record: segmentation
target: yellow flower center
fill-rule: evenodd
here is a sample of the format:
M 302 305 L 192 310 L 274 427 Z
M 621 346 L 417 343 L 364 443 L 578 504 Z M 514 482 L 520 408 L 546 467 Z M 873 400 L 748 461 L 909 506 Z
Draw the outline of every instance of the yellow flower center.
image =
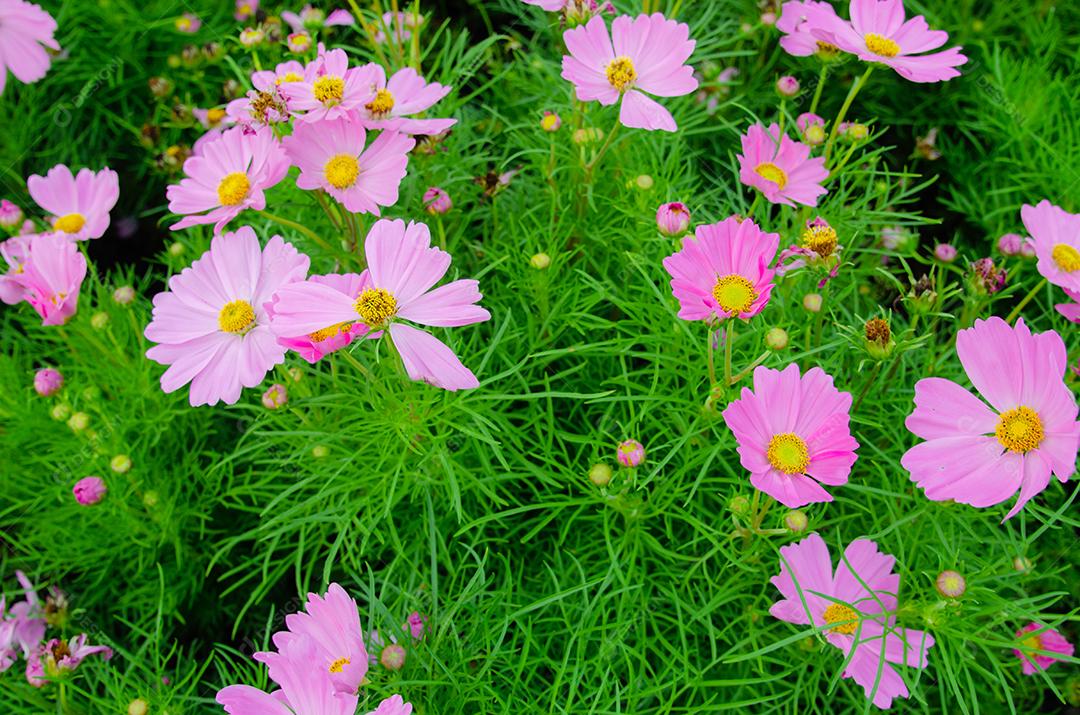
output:
M 625 91 L 629 86 L 637 78 L 637 74 L 632 62 L 627 56 L 620 56 L 611 61 L 606 68 L 606 76 L 610 84 L 621 93 Z
M 816 43 L 817 48 L 816 52 L 818 56 L 824 59 L 833 59 L 839 54 L 840 50 L 836 45 L 818 40 Z
M 1022 454 L 1038 447 L 1044 439 L 1044 429 L 1040 418 L 1037 412 L 1027 406 L 1020 406 L 1000 414 L 999 420 L 995 430 L 995 435 L 1002 446 L 1011 451 Z
M 785 187 L 788 179 L 786 173 L 778 166 L 770 162 L 766 162 L 759 165 L 755 168 L 755 172 L 760 176 L 766 180 L 775 183 L 781 190 Z
M 766 456 L 771 465 L 778 470 L 786 474 L 799 474 L 804 473 L 809 463 L 808 449 L 804 440 L 794 433 L 782 433 L 773 436 L 767 449 Z
M 890 58 L 897 56 L 900 51 L 900 46 L 893 40 L 875 33 L 870 33 L 865 36 L 865 43 L 868 50 L 873 53 L 879 56 Z
M 395 104 L 394 98 L 391 92 L 386 89 L 379 89 L 376 94 L 375 98 L 365 106 L 372 116 L 384 116 L 390 113 Z
M 395 314 L 397 307 L 396 299 L 387 290 L 380 288 L 368 288 L 355 301 L 354 308 L 365 324 L 371 328 L 381 327 Z
M 823 225 L 817 225 L 808 228 L 804 231 L 801 237 L 803 247 L 814 252 L 823 258 L 827 258 L 831 256 L 837 248 L 838 238 L 836 231 L 831 226 Z
M 833 627 L 827 628 L 830 632 L 846 634 L 850 635 L 856 632 L 858 625 L 858 615 L 854 610 L 847 606 L 839 603 L 831 603 L 824 612 L 823 617 L 826 623 Z M 834 626 L 831 624 L 839 624 Z
M 359 173 L 359 164 L 355 157 L 345 154 L 339 154 L 332 157 L 325 166 L 324 171 L 327 181 L 330 185 L 338 189 L 345 189 L 354 185 Z
M 351 663 L 350 659 L 342 657 L 336 660 L 331 663 L 328 669 L 329 673 L 339 673 L 343 672 L 345 666 Z
M 224 206 L 234 206 L 239 204 L 247 198 L 250 188 L 250 183 L 247 176 L 242 172 L 234 172 L 225 176 L 221 181 L 218 188 L 218 194 L 220 202 Z
M 1074 247 L 1070 245 L 1062 243 L 1058 243 L 1053 248 L 1051 254 L 1052 260 L 1062 271 L 1071 273 L 1080 270 L 1080 252 Z
M 285 75 L 281 76 L 276 79 L 276 84 L 281 85 L 279 84 L 290 82 L 298 82 L 303 80 L 303 77 L 299 74 L 295 72 L 287 72 Z
M 736 274 L 730 274 L 719 278 L 711 293 L 722 310 L 731 315 L 736 315 L 749 311 L 758 296 L 753 283 L 743 276 Z
M 326 75 L 316 80 L 313 86 L 313 91 L 315 99 L 326 106 L 335 106 L 343 100 L 345 84 L 343 79 L 335 75 Z
M 59 217 L 54 224 L 54 228 L 58 231 L 65 233 L 71 234 L 79 232 L 84 226 L 86 222 L 85 218 L 82 214 L 76 213 L 72 213 Z
M 345 322 L 332 325 L 308 334 L 308 338 L 313 342 L 321 342 L 337 335 L 348 331 L 351 327 L 350 323 Z
M 219 108 L 214 108 L 207 111 L 207 122 L 212 126 L 221 122 L 226 117 L 226 110 Z
M 235 334 L 245 334 L 255 322 L 255 313 L 250 303 L 244 300 L 235 300 L 226 304 L 219 313 L 219 326 L 222 331 Z
M 1038 651 L 1044 649 L 1040 635 L 1032 635 L 1025 638 L 1021 641 L 1021 648 L 1031 651 Z
M 192 22 L 189 18 L 185 17 L 181 17 L 176 20 L 175 23 L 176 28 L 181 31 L 186 31 L 190 30 L 192 26 Z

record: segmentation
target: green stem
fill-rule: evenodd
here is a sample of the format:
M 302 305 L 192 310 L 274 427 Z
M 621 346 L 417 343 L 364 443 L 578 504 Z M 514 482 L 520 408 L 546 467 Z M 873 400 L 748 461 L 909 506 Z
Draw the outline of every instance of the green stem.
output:
M 771 353 L 768 350 L 760 355 L 757 359 L 737 374 L 732 379 L 732 384 L 737 384 L 767 359 Z
M 881 368 L 881 362 L 875 362 L 875 364 L 871 374 L 851 409 L 851 413 L 857 411 L 862 402 L 869 392 L 876 380 Z
M 616 121 L 612 129 L 609 131 L 604 143 L 598 152 L 593 158 L 585 167 L 587 183 L 591 184 L 592 180 L 593 171 L 600 160 L 605 154 L 611 145 L 614 137 L 616 135 L 621 124 L 616 117 Z
M 757 208 L 760 203 L 762 195 L 760 191 L 756 191 L 755 198 L 747 212 L 747 218 L 753 219 Z
M 301 224 L 265 211 L 259 209 L 256 213 L 269 220 L 282 226 L 290 228 L 301 233 L 309 238 L 326 250 L 332 253 L 336 253 L 330 245 L 316 234 L 312 230 Z
M 732 347 L 734 340 L 734 325 L 736 318 L 733 317 L 728 319 L 725 329 L 725 368 L 724 372 L 725 378 L 725 386 L 732 386 Z
M 715 331 L 711 328 L 709 328 L 707 334 L 707 355 L 708 371 L 710 383 L 710 389 L 717 384 L 714 361 L 713 338 Z
M 1012 323 L 1019 315 L 1021 311 L 1048 282 L 1048 279 L 1044 278 L 1015 306 L 1006 319 L 1006 323 Z
M 819 74 L 818 81 L 809 111 L 810 114 L 815 114 L 822 94 L 829 70 L 829 65 L 823 63 Z
M 865 72 L 853 85 L 846 98 L 837 116 L 833 122 L 824 152 L 824 156 L 827 162 L 830 155 L 831 149 L 838 133 L 839 127 L 843 122 L 855 98 L 868 81 L 870 75 L 874 69 L 875 64 L 869 64 Z

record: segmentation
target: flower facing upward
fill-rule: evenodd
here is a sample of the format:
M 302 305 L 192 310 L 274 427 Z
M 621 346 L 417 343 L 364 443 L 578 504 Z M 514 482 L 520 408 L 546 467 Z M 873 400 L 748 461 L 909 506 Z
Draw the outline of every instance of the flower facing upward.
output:
M 1062 634 L 1057 631 L 1039 623 L 1032 622 L 1017 631 L 1016 638 L 1021 646 L 1013 651 L 1014 655 L 1022 661 L 1022 672 L 1026 675 L 1032 675 L 1039 671 L 1043 671 L 1053 663 L 1061 659 L 1047 653 L 1052 653 L 1071 657 L 1074 653 L 1074 646 L 1066 640 Z
M 1055 285 L 1074 291 L 1080 291 L 1080 214 L 1071 214 L 1045 200 L 1035 206 L 1023 205 L 1021 212 L 1022 219 L 1030 235 L 1037 259 L 1037 270 L 1048 280 Z
M 278 183 L 288 171 L 289 163 L 273 132 L 265 127 L 251 132 L 242 127 L 235 127 L 206 143 L 200 154 L 189 158 L 184 164 L 184 171 L 187 176 L 178 183 L 168 187 L 166 192 L 170 212 L 186 216 L 170 227 L 174 231 L 202 224 L 214 224 L 214 234 L 219 234 L 226 224 L 246 209 L 262 210 L 266 204 L 264 191 Z
M 97 646 L 87 645 L 87 634 L 80 634 L 67 640 L 53 638 L 46 643 L 38 645 L 28 658 L 26 674 L 29 682 L 36 687 L 43 687 L 47 682 L 43 676 L 47 675 L 54 678 L 75 670 L 84 659 L 92 655 L 100 655 L 108 661 L 114 653 L 110 647 L 101 645 Z
M 259 0 L 236 0 L 235 4 L 234 19 L 240 22 L 244 22 L 253 17 L 257 13 L 259 6 Z
M 898 627 L 890 613 L 896 610 L 900 576 L 892 573 L 895 558 L 880 552 L 873 541 L 862 539 L 851 542 L 834 572 L 830 552 L 824 541 L 815 533 L 800 542 L 781 547 L 781 571 L 770 581 L 785 597 L 771 606 L 770 615 L 790 623 L 814 626 L 823 630 L 825 639 L 849 657 L 842 677 L 854 679 L 878 708 L 890 708 L 893 698 L 909 696 L 908 688 L 893 665 L 924 668 L 928 665 L 928 652 L 934 643 L 933 637 L 922 631 Z
M 290 110 L 303 113 L 300 121 L 311 122 L 342 117 L 352 111 L 360 111 L 368 103 L 375 99 L 374 72 L 377 65 L 370 64 L 360 67 L 350 68 L 348 58 L 344 50 L 336 49 L 327 52 L 321 51 L 316 59 L 307 65 L 302 80 L 281 83 L 280 90 L 287 100 Z
M 907 80 L 921 83 L 945 81 L 961 75 L 955 68 L 968 61 L 958 46 L 928 54 L 917 54 L 940 48 L 949 39 L 945 31 L 930 30 L 924 17 L 920 15 L 905 21 L 905 12 L 902 0 L 850 0 L 850 22 L 840 19 L 831 8 L 819 7 L 805 10 L 810 31 L 815 38 L 856 56 L 863 61 L 886 64 Z
M 372 67 L 372 80 L 375 96 L 358 110 L 365 126 L 370 129 L 394 130 L 413 135 L 437 135 L 447 130 L 457 123 L 457 119 L 418 119 L 408 116 L 423 112 L 444 98 L 453 88 L 437 83 L 427 83 L 413 68 L 404 68 L 398 71 L 387 80 L 384 69 L 378 65 Z
M 733 216 L 719 223 L 698 226 L 693 237 L 684 238 L 679 252 L 664 259 L 663 265 L 672 278 L 670 283 L 674 297 L 680 302 L 679 317 L 686 320 L 722 320 L 734 317 L 748 319 L 761 312 L 770 299 L 775 271 L 769 267 L 775 257 L 779 242 L 779 234 L 763 233 L 751 219 L 741 220 Z
M 759 190 L 771 202 L 792 206 L 796 203 L 809 206 L 817 206 L 819 196 L 828 192 L 820 183 L 830 174 L 824 167 L 825 159 L 821 157 L 810 158 L 811 147 L 791 139 L 785 134 L 781 135 L 779 126 L 774 123 L 767 129 L 760 124 L 753 125 L 741 139 L 743 153 L 738 156 L 740 167 L 740 179 L 743 184 Z
M 6 0 L 0 3 L 0 95 L 4 90 L 9 70 L 22 83 L 33 83 L 45 76 L 52 61 L 46 48 L 57 51 L 61 48 L 54 38 L 57 27 L 56 20 L 38 5 L 18 0 Z
M 60 234 L 34 236 L 27 245 L 21 272 L 12 277 L 20 292 L 21 299 L 26 300 L 42 318 L 42 324 L 47 326 L 62 325 L 76 312 L 80 288 L 87 271 L 87 260 L 74 243 Z
M 282 140 L 286 153 L 300 170 L 296 185 L 305 190 L 323 189 L 352 213 L 380 214 L 380 206 L 392 206 L 398 199 L 398 188 L 406 173 L 409 152 L 415 145 L 415 140 L 406 135 L 391 131 L 382 131 L 366 149 L 367 132 L 355 117 L 344 117 L 313 123 L 298 124 L 291 135 Z
M 283 284 L 304 279 L 310 260 L 278 236 L 273 236 L 262 250 L 253 229 L 246 226 L 236 231 L 213 237 L 209 251 L 169 281 L 169 290 L 153 297 L 153 318 L 145 330 L 146 338 L 158 344 L 147 350 L 147 357 L 169 367 L 161 377 L 161 387 L 168 394 L 190 383 L 190 405 L 233 404 L 239 399 L 242 387 L 256 387 L 274 366 L 283 362 L 286 348 L 279 344 L 270 330 L 268 313 L 264 306 Z
M 992 317 L 958 333 L 955 347 L 968 378 L 989 406 L 955 382 L 941 378 L 926 378 L 915 384 L 915 410 L 906 420 L 907 429 L 923 440 L 905 453 L 900 462 L 930 500 L 952 500 L 978 507 L 994 506 L 1019 493 L 1018 499 L 1004 519 L 1013 517 L 1029 500 L 1048 486 L 1052 473 L 1063 483 L 1075 472 L 1080 432 L 1075 398 L 1063 381 L 1067 362 L 1065 344 L 1055 331 L 1032 334 L 1021 318 L 1013 328 L 999 317 Z
M 56 217 L 53 226 L 54 232 L 75 240 L 84 240 L 98 238 L 103 235 L 110 223 L 110 212 L 119 197 L 118 175 L 107 167 L 96 173 L 83 167 L 74 177 L 68 167 L 62 164 L 55 166 L 47 172 L 46 176 L 32 175 L 27 180 L 28 191 L 36 203 Z
M 310 280 L 281 288 L 274 303 L 273 331 L 281 338 L 290 338 L 323 330 L 330 326 L 361 323 L 372 331 L 387 331 L 411 379 L 424 381 L 449 390 L 467 389 L 478 386 L 477 378 L 460 361 L 450 348 L 430 334 L 401 321 L 409 321 L 427 326 L 447 327 L 468 325 L 490 319 L 490 313 L 477 304 L 481 297 L 476 280 L 460 279 L 433 289 L 449 268 L 451 255 L 430 245 L 430 234 L 425 224 L 381 219 L 372 227 L 365 241 L 365 252 L 369 268 L 363 275 L 366 287 L 357 297 Z
M 849 428 L 850 394 L 839 392 L 834 386 L 832 377 L 816 366 L 801 376 L 798 365 L 793 363 L 782 371 L 759 367 L 753 373 L 754 390 L 743 388 L 740 398 L 732 402 L 723 413 L 724 420 L 736 437 L 741 465 L 750 472 L 753 486 L 793 509 L 812 503 L 833 501 L 833 496 L 821 486 L 839 486 L 847 483 L 850 470 L 857 458 L 855 452 L 859 445 L 852 437 Z
M 562 58 L 562 77 L 575 85 L 577 99 L 584 101 L 597 101 L 606 106 L 621 101 L 620 122 L 625 126 L 650 130 L 676 131 L 677 126 L 669 111 L 643 93 L 664 97 L 676 97 L 692 93 L 699 87 L 691 66 L 684 64 L 695 48 L 695 42 L 689 39 L 689 29 L 686 24 L 667 19 L 660 13 L 635 17 L 621 16 L 613 20 L 610 37 L 604 19 L 595 15 L 586 25 L 567 30 L 563 35 L 569 54 Z

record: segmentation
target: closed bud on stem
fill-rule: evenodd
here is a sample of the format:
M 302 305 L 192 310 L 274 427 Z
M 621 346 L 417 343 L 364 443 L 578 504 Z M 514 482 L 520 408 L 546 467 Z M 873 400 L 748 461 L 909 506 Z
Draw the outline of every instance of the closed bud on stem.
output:
M 866 322 L 864 327 L 865 343 L 865 348 L 872 358 L 882 360 L 890 356 L 895 345 L 888 321 L 882 318 L 874 318 Z
M 940 573 L 935 582 L 936 589 L 941 596 L 949 598 L 958 598 L 964 594 L 966 590 L 966 582 L 963 576 L 959 573 L 953 570 L 945 570 Z
M 613 473 L 611 467 L 604 463 L 599 463 L 592 466 L 587 474 L 589 479 L 596 487 L 605 487 L 610 483 Z
M 766 333 L 765 340 L 766 345 L 770 350 L 779 351 L 786 349 L 789 342 L 789 337 L 787 332 L 781 328 L 777 327 L 773 327 Z
M 806 531 L 808 527 L 808 516 L 801 510 L 796 509 L 788 511 L 784 518 L 785 527 L 790 531 L 794 533 L 801 533 Z

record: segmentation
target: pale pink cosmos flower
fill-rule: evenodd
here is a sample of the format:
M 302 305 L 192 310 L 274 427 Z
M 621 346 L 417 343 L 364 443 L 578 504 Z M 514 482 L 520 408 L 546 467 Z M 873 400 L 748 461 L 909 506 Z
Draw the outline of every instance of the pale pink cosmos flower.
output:
M 283 143 L 286 153 L 300 170 L 296 186 L 306 190 L 323 189 L 350 212 L 380 215 L 380 206 L 390 206 L 397 202 L 400 183 L 407 173 L 408 153 L 415 145 L 415 140 L 404 134 L 392 131 L 381 132 L 370 145 L 365 148 L 367 134 L 361 122 L 353 115 L 313 123 L 297 124 L 292 135 L 285 137 Z
M 269 327 L 269 318 L 265 305 L 282 285 L 304 279 L 310 260 L 275 234 L 263 250 L 252 228 L 245 226 L 236 231 L 213 237 L 209 250 L 181 273 L 170 278 L 168 291 L 157 294 L 153 300 L 153 318 L 145 330 L 146 338 L 158 344 L 147 350 L 147 357 L 169 367 L 161 377 L 162 390 L 169 394 L 190 382 L 190 402 L 192 406 L 236 403 L 243 387 L 256 387 L 273 367 L 283 362 L 286 348 L 278 344 Z
M 235 5 L 234 17 L 237 21 L 242 22 L 246 21 L 256 15 L 259 7 L 260 0 L 236 0 Z
M 686 24 L 667 19 L 660 13 L 635 17 L 621 16 L 613 20 L 610 38 L 604 19 L 595 15 L 587 24 L 566 31 L 563 37 L 570 55 L 563 56 L 562 77 L 574 84 L 577 98 L 582 101 L 599 101 L 604 107 L 621 101 L 620 122 L 625 126 L 650 130 L 676 131 L 677 124 L 667 109 L 642 92 L 664 97 L 675 97 L 693 93 L 699 86 L 692 67 L 685 64 L 695 48 L 695 41 L 689 39 L 689 29 Z
M 199 108 L 197 107 L 192 109 L 192 115 L 200 124 L 205 129 L 214 129 L 228 120 L 227 111 L 221 108 Z
M 774 123 L 767 129 L 760 124 L 753 125 L 741 138 L 742 154 L 738 155 L 741 183 L 761 191 L 769 202 L 793 206 L 797 203 L 813 207 L 817 206 L 819 197 L 828 191 L 820 184 L 829 176 L 823 157 L 810 157 L 811 148 L 807 145 L 790 139 L 786 134 L 781 135 L 779 126 Z
M 907 80 L 920 83 L 945 81 L 960 76 L 960 72 L 955 68 L 968 62 L 958 46 L 943 51 L 923 54 L 941 47 L 949 39 L 945 31 L 930 30 L 924 17 L 920 15 L 905 21 L 905 10 L 902 0 L 850 0 L 850 22 L 840 19 L 831 8 L 809 8 L 806 12 L 812 35 L 818 39 L 856 56 L 863 61 L 886 64 Z
M 425 631 L 427 618 L 417 611 L 413 611 L 408 617 L 406 623 L 402 625 L 402 630 L 409 632 L 412 638 L 418 640 L 423 638 Z
M 1024 205 L 1021 210 L 1021 217 L 1031 237 L 1030 244 L 1034 249 L 1037 260 L 1037 269 L 1050 283 L 1075 292 L 1080 290 L 1080 214 L 1072 214 L 1044 199 L 1036 206 Z
M 930 500 L 952 500 L 978 507 L 987 507 L 1004 502 L 1019 491 L 1019 497 L 1004 519 L 1013 517 L 1028 501 L 1048 486 L 1052 472 L 1063 484 L 1075 472 L 1080 433 L 1076 400 L 1063 380 L 1067 361 L 1065 343 L 1054 330 L 1033 335 L 1021 318 L 1013 328 L 999 317 L 991 317 L 957 333 L 956 351 L 970 381 L 989 406 L 955 382 L 938 377 L 920 380 L 915 387 L 915 410 L 905 421 L 909 431 L 924 440 L 907 451 L 900 462 Z
M 30 658 L 32 654 L 40 645 L 46 631 L 43 606 L 32 584 L 22 571 L 16 571 L 15 575 L 24 592 L 24 600 L 12 604 L 10 608 L 6 608 L 6 600 L 0 595 L 0 673 L 6 671 L 20 654 L 26 658 Z
M 830 3 L 816 0 L 792 0 L 782 5 L 781 14 L 775 26 L 784 35 L 778 42 L 786 52 L 794 56 L 803 56 L 818 55 L 829 59 L 838 53 L 838 48 L 816 38 L 813 34 L 810 19 L 811 9 L 836 15 Z
M 445 97 L 453 88 L 436 83 L 428 83 L 412 68 L 404 68 L 398 71 L 387 80 L 384 69 L 374 64 L 372 80 L 376 91 L 375 97 L 358 111 L 366 128 L 398 131 L 413 135 L 436 135 L 444 132 L 457 123 L 457 119 L 417 119 L 406 116 L 423 112 Z
M 1013 650 L 1013 654 L 1021 660 L 1023 675 L 1033 675 L 1037 672 L 1046 670 L 1051 664 L 1062 659 L 1049 654 L 1051 653 L 1071 657 L 1074 653 L 1074 646 L 1066 640 L 1061 633 L 1040 623 L 1032 622 L 1017 631 L 1015 636 L 1021 647 Z
M 521 0 L 526 4 L 537 6 L 546 11 L 551 12 L 561 11 L 569 0 Z
M 23 270 L 15 279 L 23 291 L 22 298 L 27 301 L 42 318 L 45 326 L 64 325 L 76 311 L 80 289 L 87 272 L 87 260 L 74 243 L 60 234 L 34 236 L 30 241 Z
M 354 18 L 348 11 L 341 9 L 333 10 L 327 15 L 320 9 L 308 4 L 298 14 L 290 11 L 281 12 L 281 18 L 287 22 L 296 34 L 307 29 L 317 30 L 324 27 L 354 25 Z
M 832 377 L 816 366 L 801 376 L 798 364 L 793 363 L 781 371 L 759 366 L 753 373 L 754 390 L 743 387 L 740 399 L 731 402 L 723 414 L 725 422 L 735 435 L 742 466 L 750 472 L 752 485 L 792 509 L 812 503 L 833 501 L 833 496 L 821 485 L 838 486 L 846 484 L 859 446 L 851 435 L 849 424 L 852 395 L 836 390 Z
M 6 0 L 0 3 L 0 96 L 4 90 L 9 70 L 21 83 L 33 83 L 44 77 L 51 65 L 51 59 L 46 47 L 57 52 L 60 48 L 54 37 L 58 25 L 53 17 L 39 6 L 20 0 Z
M 704 320 L 710 322 L 736 317 L 749 319 L 762 311 L 770 299 L 775 271 L 771 266 L 779 244 L 779 234 L 765 233 L 750 219 L 740 220 L 733 215 L 720 223 L 696 226 L 694 237 L 684 237 L 680 252 L 664 259 L 663 266 L 671 276 L 672 293 L 680 305 L 678 316 L 685 320 Z
M 1055 309 L 1063 316 L 1070 321 L 1074 323 L 1080 324 L 1080 291 L 1076 291 L 1064 289 L 1065 294 L 1074 302 L 1056 304 Z
M 188 34 L 192 34 L 198 31 L 202 25 L 201 19 L 195 14 L 189 12 L 183 14 L 175 20 L 175 28 L 180 32 Z
M 264 127 L 253 132 L 240 127 L 233 127 L 205 144 L 200 154 L 188 158 L 184 164 L 185 177 L 178 184 L 170 185 L 166 192 L 171 212 L 185 217 L 170 227 L 174 231 L 202 224 L 214 224 L 214 233 L 219 235 L 224 226 L 246 209 L 263 210 L 266 204 L 264 191 L 278 183 L 289 170 L 289 161 L 271 129 Z
M 278 289 L 274 310 L 273 331 L 281 338 L 305 335 L 333 326 L 360 323 L 375 331 L 386 330 L 402 359 L 409 377 L 449 390 L 474 388 L 479 384 L 474 374 L 465 367 L 450 348 L 433 336 L 401 321 L 409 321 L 427 326 L 450 327 L 468 325 L 490 319 L 490 312 L 476 304 L 482 298 L 476 280 L 462 279 L 431 289 L 448 271 L 452 257 L 446 252 L 431 246 L 429 229 L 425 224 L 383 219 L 375 223 L 365 240 L 365 252 L 369 268 L 364 273 L 369 285 L 358 298 L 312 280 Z
M 36 687 L 43 687 L 47 682 L 43 676 L 57 677 L 75 670 L 88 656 L 101 655 L 103 659 L 109 660 L 114 653 L 110 647 L 102 645 L 94 646 L 86 644 L 87 636 L 84 632 L 66 641 L 54 638 L 34 649 L 28 658 L 26 675 L 29 682 Z
M 118 175 L 107 167 L 96 173 L 84 167 L 74 177 L 67 166 L 59 164 L 49 170 L 45 177 L 33 175 L 26 180 L 29 194 L 39 206 L 56 217 L 53 223 L 53 231 L 74 240 L 84 240 L 97 238 L 104 234 L 110 223 L 110 212 L 119 197 Z
M 251 76 L 253 88 L 244 96 L 233 100 L 226 105 L 226 123 L 253 126 L 267 125 L 287 121 L 291 116 L 286 97 L 281 93 L 280 88 L 283 83 L 303 81 L 305 74 L 305 66 L 296 61 L 290 60 L 277 65 L 274 70 L 255 71 Z
M 394 12 L 387 12 L 382 15 L 379 22 L 375 24 L 373 38 L 374 43 L 382 45 L 386 44 L 391 36 L 397 44 L 402 44 L 410 40 L 412 36 L 412 31 L 420 27 L 425 21 L 426 17 L 410 12 L 399 11 L 395 14 Z
M 374 711 L 370 711 L 367 715 L 411 715 L 413 708 L 411 704 L 404 701 L 401 695 L 395 694 L 389 698 L 382 700 Z
M 362 323 L 335 325 L 302 336 L 287 338 L 278 338 L 278 343 L 287 348 L 296 352 L 309 363 L 315 363 L 326 355 L 350 344 L 354 339 L 364 336 L 369 332 L 367 326 Z M 326 285 L 354 299 L 358 298 L 367 286 L 367 276 L 351 273 L 345 274 L 311 275 L 307 280 Z M 272 302 L 265 305 L 269 319 L 273 322 L 277 295 Z
M 771 605 L 770 614 L 779 620 L 802 625 L 811 625 L 822 630 L 827 641 L 842 651 L 848 660 L 842 677 L 852 679 L 863 688 L 867 697 L 879 708 L 888 709 L 896 697 L 909 698 L 908 688 L 894 666 L 899 665 L 922 669 L 928 666 L 928 652 L 935 642 L 930 633 L 896 626 L 895 614 L 900 577 L 892 572 L 895 562 L 894 557 L 881 553 L 873 541 L 861 539 L 852 542 L 846 549 L 834 572 L 829 548 L 816 532 L 799 542 L 781 547 L 781 571 L 769 580 L 785 598 Z
M 307 65 L 303 79 L 299 81 L 282 82 L 279 90 L 287 100 L 291 112 L 301 113 L 300 120 L 304 122 L 312 122 L 343 117 L 350 112 L 359 110 L 375 98 L 374 77 L 376 65 L 372 63 L 359 67 L 350 68 L 348 57 L 343 49 L 325 51 L 320 47 L 319 56 Z
M 0 243 L 0 254 L 7 266 L 6 272 L 0 275 L 0 301 L 10 305 L 16 304 L 25 299 L 26 289 L 20 280 L 25 270 L 25 265 L 28 259 L 30 243 L 35 238 L 35 234 L 26 234 L 13 237 Z

